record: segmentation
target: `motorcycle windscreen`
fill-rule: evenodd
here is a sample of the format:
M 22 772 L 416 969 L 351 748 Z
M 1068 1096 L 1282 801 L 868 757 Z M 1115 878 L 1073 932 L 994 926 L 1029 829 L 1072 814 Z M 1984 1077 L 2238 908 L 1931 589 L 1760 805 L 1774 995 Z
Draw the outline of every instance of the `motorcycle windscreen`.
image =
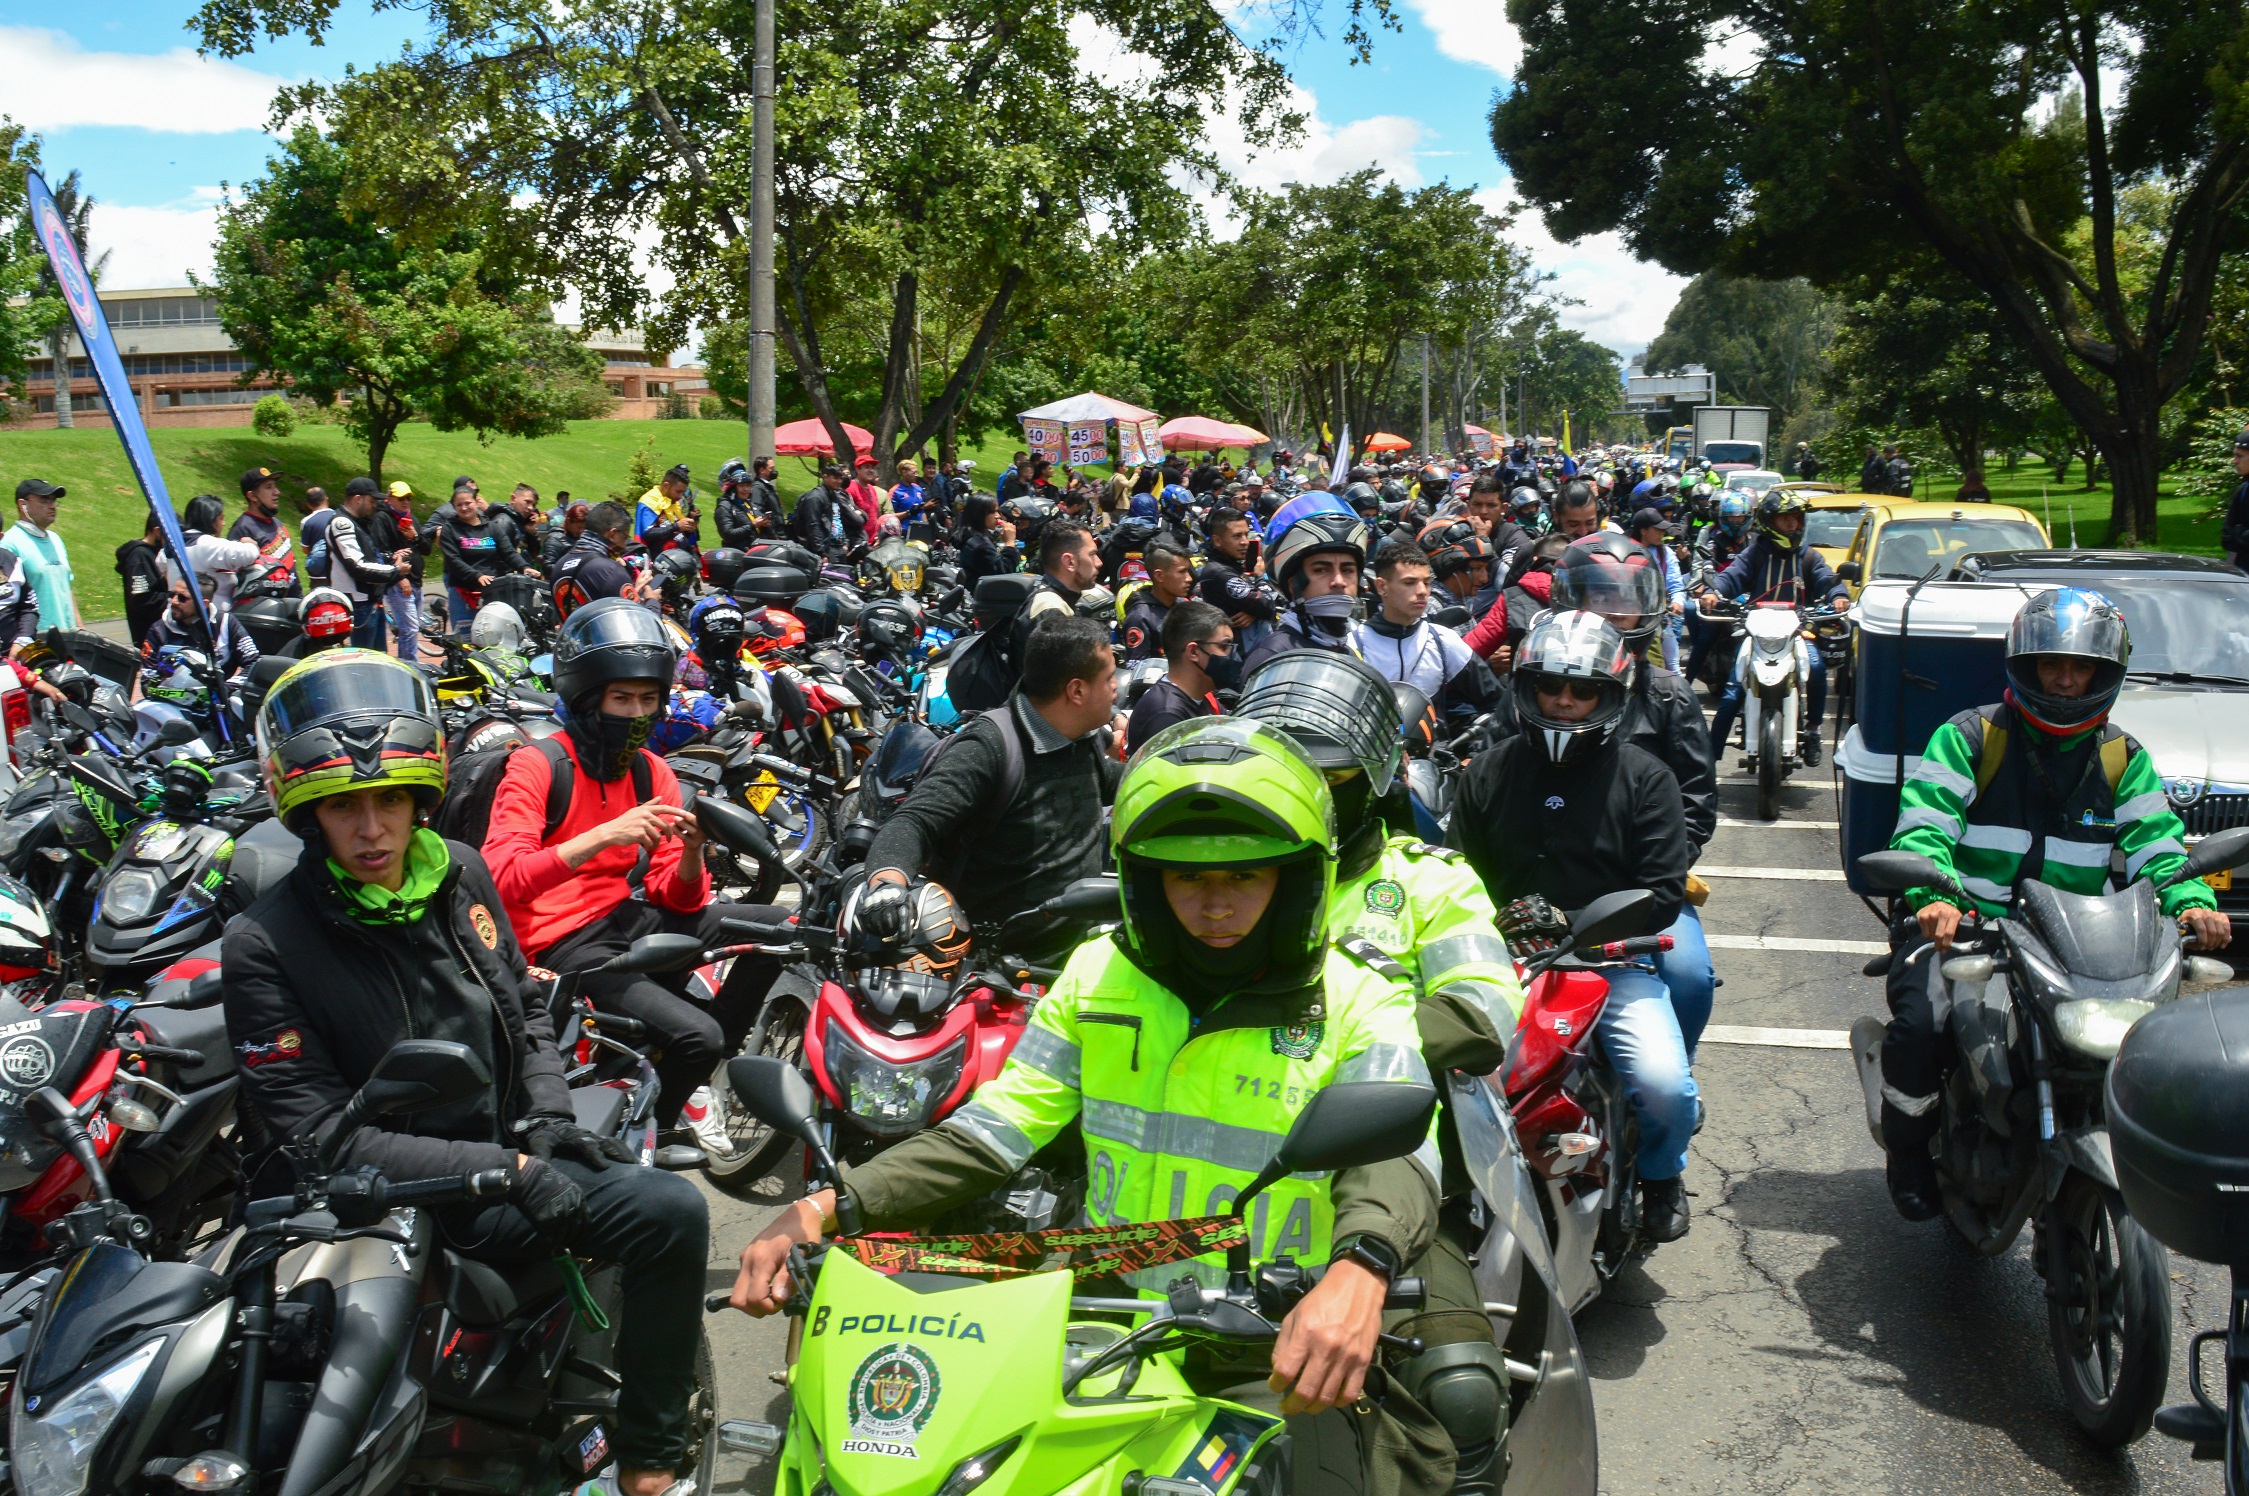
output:
M 1506 1101 L 1489 1079 L 1452 1073 L 1449 1113 L 1460 1144 L 1461 1161 L 1494 1217 L 1520 1243 L 1525 1261 L 1554 1296 L 1560 1297 L 1560 1284 L 1530 1178 L 1521 1166 L 1513 1132 L 1502 1119 Z
M 24 1112 L 25 1098 L 48 1085 L 68 1095 L 109 1038 L 111 1010 L 100 1004 L 59 1004 L 34 1014 L 11 998 L 0 997 L 0 1193 L 21 1189 L 38 1179 L 63 1151 Z
M 51 1296 L 46 1320 L 21 1372 L 23 1392 L 36 1399 L 68 1385 L 143 1339 L 146 1334 L 199 1312 L 216 1302 L 224 1291 L 225 1281 L 210 1270 L 184 1263 L 154 1263 L 115 1243 L 100 1243 L 73 1258 Z

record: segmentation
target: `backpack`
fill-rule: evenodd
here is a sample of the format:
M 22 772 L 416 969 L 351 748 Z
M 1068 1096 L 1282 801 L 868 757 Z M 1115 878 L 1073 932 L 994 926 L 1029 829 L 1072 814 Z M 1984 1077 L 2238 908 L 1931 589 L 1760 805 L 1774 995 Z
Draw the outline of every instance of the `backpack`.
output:
M 971 721 L 979 717 L 993 720 L 997 726 L 1003 754 L 1000 780 L 997 790 L 977 805 L 969 823 L 977 835 L 994 826 L 1013 804 L 1021 790 L 1025 773 L 1025 749 L 1022 730 L 1011 708 L 1003 704 L 998 708 L 965 715 L 956 728 L 932 747 L 914 776 L 914 783 L 920 783 L 950 746 L 959 741 Z M 949 888 L 955 887 L 966 860 L 967 848 L 963 845 L 942 850 L 937 861 L 942 874 L 936 880 Z
M 527 745 L 519 744 L 465 756 L 453 769 L 448 790 L 432 824 L 441 836 L 481 849 L 488 834 L 492 802 L 515 752 L 532 750 L 545 756 L 551 769 L 542 842 L 550 842 L 570 813 L 575 788 L 575 765 L 564 745 L 554 736 Z M 636 806 L 653 797 L 652 775 L 646 751 L 635 755 L 629 768 Z
M 1983 712 L 1984 728 L 1974 782 L 1978 798 L 1988 789 L 2004 761 L 2009 741 L 2009 729 L 1997 720 L 1995 712 L 1988 709 Z M 2106 732 L 2098 750 L 2102 771 L 2113 795 L 2117 792 L 2129 763 L 2129 741 L 2121 729 Z
M 973 613 L 980 632 L 954 653 L 947 670 L 946 696 L 962 715 L 1003 707 L 1021 679 L 1021 662 L 1013 656 L 1014 622 L 1036 587 L 1037 577 L 1005 572 L 983 578 L 976 584 Z

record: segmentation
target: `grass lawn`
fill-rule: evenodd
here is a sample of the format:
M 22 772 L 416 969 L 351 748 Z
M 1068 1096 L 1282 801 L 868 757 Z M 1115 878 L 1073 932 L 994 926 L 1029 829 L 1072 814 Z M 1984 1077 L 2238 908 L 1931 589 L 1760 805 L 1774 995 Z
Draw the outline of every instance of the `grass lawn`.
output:
M 734 421 L 576 421 L 563 435 L 537 440 L 502 438 L 485 447 L 469 433 L 441 433 L 419 423 L 405 426 L 387 454 L 385 479 L 409 481 L 428 507 L 447 498 L 455 475 L 474 474 L 488 501 L 502 499 L 518 481 L 533 484 L 547 504 L 559 490 L 597 501 L 624 488 L 633 453 L 650 441 L 655 471 L 686 461 L 693 473 L 710 537 L 718 464 L 745 451 L 745 430 Z M 88 619 L 122 615 L 122 591 L 113 569 L 114 550 L 145 528 L 147 509 L 116 434 L 109 430 L 0 430 L 0 479 L 7 494 L 24 477 L 38 477 L 67 487 L 58 528 L 71 550 L 78 602 Z M 335 426 L 305 426 L 277 441 L 246 428 L 157 429 L 150 436 L 175 508 L 197 493 L 216 493 L 231 516 L 239 511 L 239 476 L 259 464 L 281 475 L 284 518 L 299 517 L 301 490 L 312 483 L 339 497 L 348 479 L 364 471 L 363 453 Z M 1014 433 L 1002 431 L 963 451 L 985 484 L 1012 451 Z M 786 502 L 815 482 L 811 459 L 782 457 L 778 484 Z
M 2014 504 L 2043 519 L 2051 512 L 2051 535 L 2056 545 L 2067 547 L 2071 542 L 2071 514 L 2075 516 L 2077 545 L 2088 549 L 2106 545 L 2112 493 L 2105 482 L 2087 493 L 2076 468 L 2067 484 L 2053 484 L 2050 467 L 2026 459 L 2012 474 L 1997 466 L 1987 470 L 1986 480 L 1995 502 Z M 2165 551 L 2216 555 L 2226 500 L 2212 500 L 2177 493 L 2178 473 L 2163 476 L 2158 499 L 2158 532 L 2154 547 Z M 1936 501 L 1946 499 L 1957 485 L 1948 478 L 1917 496 Z

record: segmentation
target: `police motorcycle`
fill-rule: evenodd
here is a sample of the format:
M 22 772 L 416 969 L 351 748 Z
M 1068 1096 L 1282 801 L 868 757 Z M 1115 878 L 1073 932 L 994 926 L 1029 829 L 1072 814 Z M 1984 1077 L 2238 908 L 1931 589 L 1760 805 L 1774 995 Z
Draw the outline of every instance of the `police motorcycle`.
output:
M 1946 1219 L 1963 1240 L 1986 1258 L 2006 1253 L 2026 1222 L 2034 1223 L 2034 1266 L 2045 1281 L 2051 1344 L 2068 1412 L 2088 1438 L 2118 1448 L 2144 1435 L 2166 1388 L 2171 1317 L 2167 1253 L 2125 1209 L 2103 1088 L 2127 1032 L 2143 1017 L 2166 1012 L 2183 991 L 2234 980 L 2228 963 L 2183 952 L 2178 924 L 2161 916 L 2156 886 L 2143 879 L 2104 895 L 2076 895 L 2024 878 L 2007 916 L 1980 926 L 1966 922 L 1942 962 L 1931 943 L 1874 957 L 1865 974 L 1885 977 L 1895 960 L 1926 974 L 1957 1052 L 1940 1097 L 1936 1163 Z M 1957 882 L 1921 853 L 1889 849 L 1860 856 L 1855 866 L 1869 883 L 1894 892 L 1929 886 L 1968 900 Z M 1853 1024 L 1851 1042 L 1871 1132 L 1881 1146 L 1883 1020 L 1869 1016 Z M 2196 846 L 2165 886 L 2249 864 L 2249 827 L 2214 834 Z
M 792 1406 L 785 1426 L 730 1420 L 718 1435 L 728 1449 L 780 1456 L 784 1491 L 896 1489 L 902 1473 L 964 1493 L 1008 1468 L 1011 1487 L 1113 1496 L 1283 1496 L 1302 1482 L 1319 1490 L 1320 1448 L 1298 1452 L 1262 1379 L 1212 1394 L 1191 1387 L 1180 1352 L 1236 1361 L 1275 1342 L 1281 1321 L 1325 1271 L 1284 1257 L 1253 1264 L 1245 1214 L 1257 1196 L 1284 1175 L 1360 1166 L 1408 1154 L 1425 1141 L 1437 1096 L 1428 1088 L 1374 1081 L 1330 1084 L 1303 1109 L 1273 1159 L 1223 1215 L 1114 1230 L 1067 1230 L 966 1238 L 866 1238 L 849 1192 L 839 1194 L 840 1237 L 790 1258 L 796 1357 L 787 1374 Z M 809 1082 L 781 1060 L 744 1055 L 729 1063 L 728 1080 L 740 1103 L 775 1130 L 801 1140 L 828 1180 L 837 1177 Z M 1206 1289 L 1186 1270 L 1162 1298 L 1109 1297 L 1073 1292 L 1086 1279 L 1224 1251 L 1225 1285 Z M 1425 1295 L 1419 1279 L 1393 1282 L 1385 1307 L 1416 1308 Z M 1419 1355 L 1421 1341 L 1384 1335 L 1384 1348 Z M 1038 1271 L 1051 1251 L 1069 1259 L 1064 1270 Z
M 465 1045 L 407 1039 L 383 1056 L 324 1144 L 298 1139 L 282 1150 L 297 1172 L 293 1193 L 250 1201 L 238 1228 L 190 1262 L 153 1261 L 145 1252 L 146 1224 L 106 1190 L 64 1219 L 77 1253 L 44 1289 L 11 1398 L 11 1473 L 22 1496 L 152 1488 L 374 1496 L 393 1490 L 549 1491 L 575 1484 L 606 1465 L 618 1386 L 612 1359 L 620 1274 L 566 1257 L 509 1273 L 459 1256 L 437 1242 L 428 1207 L 503 1200 L 513 1183 L 509 1168 L 411 1182 L 333 1166 L 339 1147 L 370 1120 L 442 1108 L 489 1086 L 484 1064 Z M 695 1490 L 709 1491 L 714 1467 L 715 1370 L 706 1338 L 698 1336 L 688 1438 Z M 72 1154 L 99 1170 L 68 1101 L 50 1089 L 34 1096 L 27 1109 L 65 1131 Z

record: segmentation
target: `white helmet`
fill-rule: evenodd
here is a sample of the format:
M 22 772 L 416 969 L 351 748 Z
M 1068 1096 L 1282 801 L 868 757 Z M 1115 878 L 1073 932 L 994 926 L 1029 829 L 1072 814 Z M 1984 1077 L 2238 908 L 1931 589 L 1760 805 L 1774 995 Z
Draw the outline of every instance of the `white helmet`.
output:
M 490 602 L 478 611 L 470 631 L 470 644 L 478 648 L 496 648 L 519 653 L 528 634 L 522 618 L 512 606 L 502 602 Z
M 44 982 L 53 970 L 54 955 L 52 927 L 38 897 L 16 879 L 0 873 L 0 993 L 20 997 Z

